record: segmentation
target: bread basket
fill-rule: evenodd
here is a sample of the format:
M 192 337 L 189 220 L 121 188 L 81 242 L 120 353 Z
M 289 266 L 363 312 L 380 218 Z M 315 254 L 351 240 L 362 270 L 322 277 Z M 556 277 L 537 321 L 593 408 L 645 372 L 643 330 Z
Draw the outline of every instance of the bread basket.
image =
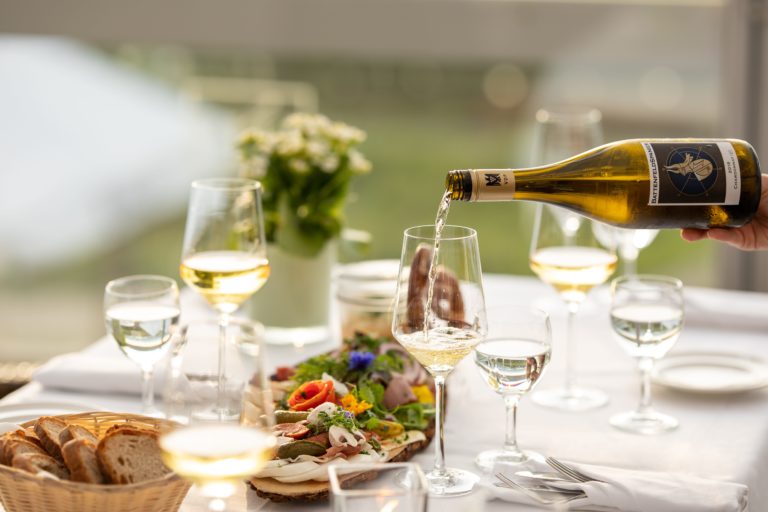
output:
M 177 512 L 190 487 L 189 483 L 172 473 L 162 478 L 134 484 L 120 485 L 98 485 L 43 478 L 11 467 L 0 465 L 0 500 L 7 512 Z M 55 416 L 65 421 L 85 427 L 100 438 L 111 425 L 128 424 L 144 428 L 158 430 L 173 423 L 165 420 L 136 415 L 105 412 L 90 412 L 77 414 Z M 34 425 L 34 420 L 21 425 L 25 427 Z

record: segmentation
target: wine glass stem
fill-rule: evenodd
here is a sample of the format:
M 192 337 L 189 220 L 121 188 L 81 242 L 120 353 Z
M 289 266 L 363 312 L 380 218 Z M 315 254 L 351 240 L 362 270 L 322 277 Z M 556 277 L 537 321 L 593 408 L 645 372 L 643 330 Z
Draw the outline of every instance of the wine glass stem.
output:
M 217 413 L 219 417 L 219 421 L 223 421 L 226 410 L 226 354 L 227 328 L 229 321 L 229 315 L 223 312 L 219 318 L 219 343 L 218 358 L 217 409 Z
M 437 441 L 435 444 L 435 454 L 434 467 L 432 473 L 441 474 L 445 473 L 445 458 L 444 435 L 445 403 L 445 376 L 434 376 L 436 399 L 436 424 L 435 437 Z
M 579 308 L 579 302 L 568 302 L 567 305 L 566 334 L 565 343 L 563 348 L 565 363 L 565 379 L 564 388 L 567 394 L 570 394 L 575 386 L 575 382 L 574 363 L 573 359 L 576 352 L 574 344 L 576 339 L 575 332 L 575 318 Z
M 637 272 L 637 264 L 638 254 L 632 255 L 626 255 L 623 257 L 624 269 L 624 275 L 635 275 Z
M 510 395 L 505 395 L 504 398 L 506 409 L 506 431 L 504 448 L 509 451 L 516 452 L 520 451 L 517 443 L 516 434 L 516 425 L 517 407 L 519 400 L 519 396 L 512 394 Z
M 151 368 L 142 368 L 142 408 L 144 413 L 147 414 L 153 412 L 154 408 L 153 369 Z
M 640 401 L 638 409 L 638 412 L 642 413 L 647 412 L 652 408 L 651 387 L 651 375 L 654 363 L 653 359 L 649 358 L 641 358 L 639 361 L 639 367 L 641 374 L 641 392 Z

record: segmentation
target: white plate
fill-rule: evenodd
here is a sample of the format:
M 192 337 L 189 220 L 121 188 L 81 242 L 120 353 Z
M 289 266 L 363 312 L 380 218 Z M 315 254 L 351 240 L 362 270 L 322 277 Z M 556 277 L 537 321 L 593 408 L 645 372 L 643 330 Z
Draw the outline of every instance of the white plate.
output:
M 23 403 L 0 405 L 0 422 L 15 423 L 19 424 L 44 415 L 51 415 L 72 414 L 98 410 L 92 406 L 83 404 L 64 402 L 29 402 Z
M 755 390 L 768 386 L 768 365 L 760 359 L 737 354 L 715 353 L 679 353 L 664 358 L 657 362 L 654 374 L 652 378 L 653 382 L 659 385 L 678 390 L 707 394 L 724 394 L 737 393 Z

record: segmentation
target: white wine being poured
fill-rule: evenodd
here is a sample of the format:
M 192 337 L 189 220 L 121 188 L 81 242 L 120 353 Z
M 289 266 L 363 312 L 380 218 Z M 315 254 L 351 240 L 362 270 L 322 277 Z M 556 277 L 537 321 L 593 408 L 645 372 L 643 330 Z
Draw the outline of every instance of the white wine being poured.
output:
M 743 225 L 751 219 L 758 207 L 761 191 L 760 167 L 755 151 L 749 143 L 732 139 L 638 139 L 609 143 L 557 163 L 529 169 L 479 169 L 449 171 L 446 180 L 446 188 L 454 200 L 483 201 L 528 200 L 553 204 L 612 225 L 633 229 L 732 227 Z

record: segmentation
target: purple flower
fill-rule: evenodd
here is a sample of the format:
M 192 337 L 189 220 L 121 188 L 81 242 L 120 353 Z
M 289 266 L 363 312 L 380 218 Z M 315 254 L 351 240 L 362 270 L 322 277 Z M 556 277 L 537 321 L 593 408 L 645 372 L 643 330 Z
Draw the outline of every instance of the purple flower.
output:
M 373 353 L 369 352 L 355 351 L 351 351 L 349 359 L 348 368 L 350 370 L 364 370 L 371 364 L 375 357 Z
M 346 410 L 344 412 L 344 416 L 348 419 L 352 419 L 354 418 L 354 414 L 350 411 Z

